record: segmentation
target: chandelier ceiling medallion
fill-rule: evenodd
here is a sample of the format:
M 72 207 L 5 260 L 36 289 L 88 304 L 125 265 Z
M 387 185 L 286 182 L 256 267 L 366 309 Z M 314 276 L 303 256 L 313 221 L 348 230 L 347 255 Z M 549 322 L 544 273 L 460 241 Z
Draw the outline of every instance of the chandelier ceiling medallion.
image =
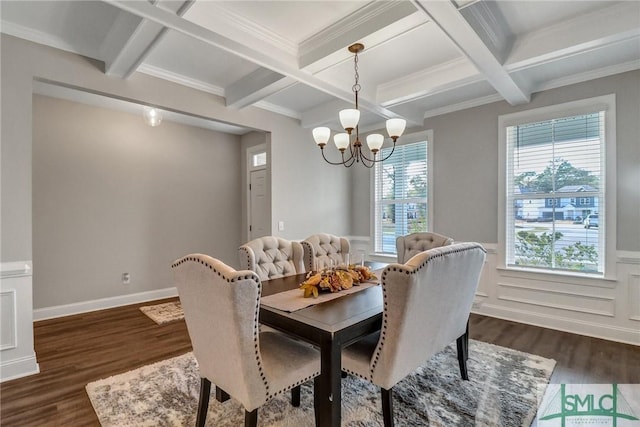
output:
M 355 108 L 342 110 L 339 113 L 340 122 L 346 132 L 335 134 L 334 142 L 342 157 L 341 161 L 335 162 L 328 160 L 325 155 L 324 148 L 330 137 L 330 129 L 326 127 L 317 127 L 312 131 L 315 142 L 320 147 L 324 160 L 333 165 L 343 165 L 350 168 L 354 163 L 361 163 L 368 168 L 372 168 L 375 163 L 384 161 L 392 155 L 397 141 L 404 131 L 406 124 L 405 119 L 395 118 L 386 121 L 387 131 L 393 142 L 393 147 L 390 153 L 384 158 L 376 158 L 384 142 L 384 136 L 380 134 L 371 134 L 367 136 L 366 141 L 372 157 L 368 157 L 362 150 L 362 144 L 359 138 L 359 131 L 358 124 L 360 117 L 360 112 L 358 108 L 358 94 L 361 88 L 359 83 L 358 64 L 358 54 L 364 50 L 364 45 L 359 42 L 348 47 L 349 51 L 354 54 L 355 85 L 351 88 L 355 95 Z M 354 129 L 355 129 L 355 140 L 351 142 Z

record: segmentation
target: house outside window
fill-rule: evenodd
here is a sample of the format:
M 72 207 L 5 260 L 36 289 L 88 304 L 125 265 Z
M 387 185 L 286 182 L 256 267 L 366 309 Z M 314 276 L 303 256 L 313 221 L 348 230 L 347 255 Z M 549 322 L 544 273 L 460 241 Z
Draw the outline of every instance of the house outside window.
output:
M 615 97 L 610 95 L 592 99 L 517 113 L 500 117 L 500 155 L 503 168 L 500 174 L 501 195 L 500 232 L 499 254 L 502 268 L 524 269 L 565 274 L 604 276 L 613 269 L 615 249 Z M 599 219 L 588 221 L 589 214 Z
M 389 159 L 375 165 L 373 173 L 374 186 L 373 191 L 375 206 L 372 223 L 374 239 L 374 251 L 378 254 L 389 255 L 396 254 L 396 238 L 410 233 L 428 231 L 430 217 L 428 205 L 429 182 L 428 163 L 428 143 L 431 132 L 427 131 L 401 137 L 403 144 L 396 147 Z M 391 148 L 382 148 L 380 155 L 382 159 L 391 152 Z

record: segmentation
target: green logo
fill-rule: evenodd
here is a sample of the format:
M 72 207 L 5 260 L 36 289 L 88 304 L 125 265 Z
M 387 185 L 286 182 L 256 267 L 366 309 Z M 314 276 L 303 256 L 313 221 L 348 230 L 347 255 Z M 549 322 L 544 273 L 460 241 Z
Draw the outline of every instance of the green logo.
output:
M 552 420 L 559 421 L 561 427 L 566 427 L 567 420 L 571 421 L 570 425 L 597 425 L 618 427 L 618 420 L 626 420 L 631 421 L 633 425 L 640 424 L 639 420 L 636 416 L 632 405 L 621 392 L 618 384 L 606 385 L 575 385 L 568 390 L 566 384 L 561 384 L 555 391 L 547 390 L 547 395 L 551 391 L 551 396 L 540 409 L 538 417 L 540 427 L 545 425 L 544 421 Z M 604 387 L 608 388 L 603 391 Z

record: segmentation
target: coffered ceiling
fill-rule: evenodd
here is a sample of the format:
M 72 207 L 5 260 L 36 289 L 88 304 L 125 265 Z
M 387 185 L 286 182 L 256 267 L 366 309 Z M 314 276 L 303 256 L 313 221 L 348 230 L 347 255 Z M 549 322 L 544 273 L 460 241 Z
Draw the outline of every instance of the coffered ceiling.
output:
M 412 125 L 421 127 L 426 117 L 501 100 L 515 105 L 528 103 L 536 92 L 640 68 L 640 1 L 489 1 L 485 0 L 339 1 L 213 1 L 207 0 L 185 1 L 163 0 L 152 1 L 1 1 L 1 32 L 103 61 L 105 74 L 125 79 L 138 71 L 224 97 L 229 108 L 241 109 L 255 106 L 299 119 L 305 128 L 326 125 L 338 130 L 337 110 L 353 106 L 353 58 L 346 48 L 357 41 L 366 45 L 359 57 L 361 128 L 378 128 L 385 118 L 402 116 Z

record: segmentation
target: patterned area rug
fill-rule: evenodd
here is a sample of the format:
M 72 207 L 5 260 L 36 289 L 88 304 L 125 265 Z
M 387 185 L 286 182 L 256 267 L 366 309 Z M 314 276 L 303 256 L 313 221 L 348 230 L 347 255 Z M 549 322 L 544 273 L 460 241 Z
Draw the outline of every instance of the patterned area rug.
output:
M 181 305 L 179 301 L 175 302 L 171 302 L 148 306 L 139 307 L 141 311 L 155 322 L 160 325 L 174 321 L 184 319 L 184 313 Z
M 529 427 L 536 413 L 538 384 L 547 384 L 556 361 L 525 353 L 471 340 L 468 365 L 470 381 L 461 381 L 454 344 L 435 356 L 422 367 L 394 387 L 394 415 L 397 426 L 430 426 L 434 427 L 471 426 Z M 181 356 L 88 384 L 86 390 L 102 426 L 194 426 L 200 383 L 196 362 L 191 352 Z M 342 381 L 342 426 L 382 426 L 380 390 L 376 387 L 355 377 L 350 376 Z M 314 426 L 313 395 L 313 380 L 302 386 L 300 408 L 290 406 L 288 393 L 273 399 L 259 409 L 259 425 L 286 427 Z M 233 399 L 221 404 L 212 395 L 206 426 L 243 426 L 244 408 Z

